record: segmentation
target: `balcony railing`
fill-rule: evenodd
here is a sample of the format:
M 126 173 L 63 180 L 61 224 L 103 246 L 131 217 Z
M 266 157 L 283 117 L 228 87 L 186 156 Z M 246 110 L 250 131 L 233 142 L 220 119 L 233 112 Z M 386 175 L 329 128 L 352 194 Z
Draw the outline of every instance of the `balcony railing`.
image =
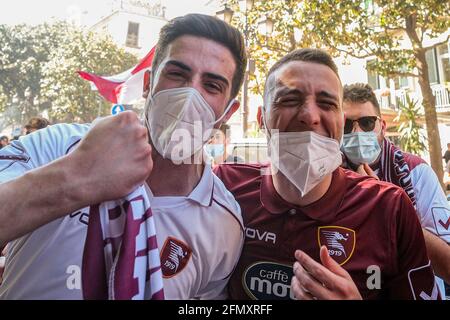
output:
M 408 95 L 413 101 L 417 101 L 422 102 L 422 97 L 420 93 L 413 91 L 409 91 L 404 89 L 394 90 L 395 96 L 393 100 L 390 94 L 386 95 L 382 95 L 380 92 L 376 92 L 377 99 L 382 109 L 389 109 L 398 110 L 398 102 L 406 104 L 406 96 Z M 432 85 L 432 92 L 436 99 L 436 112 L 450 112 L 450 92 L 448 88 L 441 84 L 436 85 Z
M 432 86 L 433 95 L 435 96 L 436 100 L 436 106 L 437 112 L 446 112 L 450 111 L 450 93 L 448 89 L 443 85 L 434 85 L 436 86 Z

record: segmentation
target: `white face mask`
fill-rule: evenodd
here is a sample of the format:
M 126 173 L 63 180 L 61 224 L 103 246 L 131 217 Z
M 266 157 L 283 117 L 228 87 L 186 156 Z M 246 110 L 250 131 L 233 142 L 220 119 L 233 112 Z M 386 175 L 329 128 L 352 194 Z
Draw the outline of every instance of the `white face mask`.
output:
M 151 139 L 155 148 L 162 157 L 168 159 L 175 161 L 182 161 L 189 158 L 198 152 L 209 139 L 215 124 L 221 121 L 231 106 L 233 101 L 228 106 L 221 117 L 217 121 L 213 110 L 198 91 L 190 87 L 183 87 L 164 90 L 160 91 L 153 96 L 148 98 L 146 105 L 146 119 Z
M 341 148 L 346 157 L 355 165 L 359 165 L 364 163 L 371 164 L 377 159 L 381 151 L 381 148 L 378 142 L 378 138 L 376 132 L 352 132 L 354 133 L 345 134 L 343 138 L 343 144 Z
M 272 162 L 276 168 L 280 170 L 292 184 L 296 186 L 302 197 L 308 193 L 329 174 L 333 172 L 342 163 L 342 159 L 337 140 L 325 137 L 310 131 L 303 132 L 279 132 L 272 134 L 269 143 Z

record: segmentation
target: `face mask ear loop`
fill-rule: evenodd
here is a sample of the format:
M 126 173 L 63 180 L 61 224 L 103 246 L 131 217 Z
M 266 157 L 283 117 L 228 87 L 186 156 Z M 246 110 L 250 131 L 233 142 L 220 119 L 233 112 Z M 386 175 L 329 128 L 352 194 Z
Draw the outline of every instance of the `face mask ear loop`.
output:
M 236 100 L 234 99 L 232 99 L 222 114 L 213 124 L 214 125 L 215 125 L 221 121 L 226 115 L 231 108 L 233 104 L 234 104 Z
M 150 123 L 148 117 L 149 111 L 147 106 L 147 110 L 144 109 L 143 113 L 144 122 L 146 126 L 149 140 L 151 140 L 150 127 Z M 153 99 L 153 97 L 149 96 L 148 99 Z M 147 104 L 148 105 L 151 103 Z

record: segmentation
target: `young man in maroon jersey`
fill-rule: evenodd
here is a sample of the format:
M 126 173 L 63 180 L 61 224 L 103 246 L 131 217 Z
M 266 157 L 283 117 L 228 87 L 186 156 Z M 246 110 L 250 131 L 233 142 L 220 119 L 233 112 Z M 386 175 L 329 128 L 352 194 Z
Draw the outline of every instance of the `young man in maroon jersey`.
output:
M 342 107 L 343 90 L 336 67 L 329 55 L 317 49 L 304 49 L 294 51 L 284 57 L 271 68 L 266 80 L 262 118 L 268 137 L 271 165 L 232 164 L 219 166 L 215 171 L 240 204 L 246 230 L 246 239 L 241 257 L 229 284 L 229 294 L 232 299 L 409 299 L 440 299 L 426 250 L 422 232 L 413 206 L 405 192 L 396 186 L 356 174 L 338 167 L 342 161 L 340 150 L 344 118 Z

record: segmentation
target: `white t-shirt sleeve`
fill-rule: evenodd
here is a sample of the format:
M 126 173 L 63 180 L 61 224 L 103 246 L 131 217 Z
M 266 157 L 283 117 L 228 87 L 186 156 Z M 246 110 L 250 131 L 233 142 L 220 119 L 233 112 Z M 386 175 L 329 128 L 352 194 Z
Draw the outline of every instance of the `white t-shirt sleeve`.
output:
M 430 166 L 426 164 L 420 164 L 411 171 L 411 178 L 415 194 L 417 210 L 422 227 L 431 232 L 450 244 L 450 207 L 436 175 Z
M 57 124 L 34 132 L 34 133 L 21 137 L 17 140 L 13 141 L 9 146 L 5 147 L 0 150 L 0 183 L 6 182 L 22 175 L 29 170 L 40 167 L 63 156 L 70 151 L 71 147 L 78 142 L 89 129 L 89 125 L 69 124 Z

